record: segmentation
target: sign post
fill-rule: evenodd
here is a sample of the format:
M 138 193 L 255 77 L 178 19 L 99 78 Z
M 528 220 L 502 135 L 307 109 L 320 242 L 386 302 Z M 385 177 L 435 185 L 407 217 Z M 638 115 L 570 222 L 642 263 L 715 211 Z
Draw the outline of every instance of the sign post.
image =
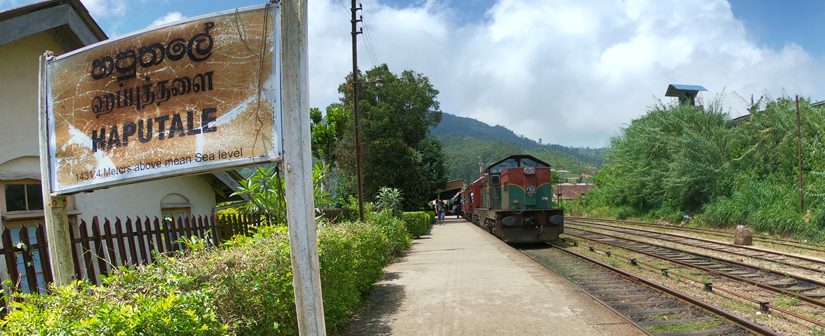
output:
M 280 25 L 280 5 L 266 5 L 217 13 L 105 41 L 57 56 L 43 56 L 40 67 L 39 137 L 46 234 L 49 248 L 50 264 L 56 285 L 69 284 L 75 272 L 65 195 L 161 178 L 222 170 L 252 163 L 280 160 L 282 150 L 280 88 Z
M 316 228 L 313 214 L 314 210 L 310 130 L 308 87 L 308 39 L 307 6 L 306 1 L 290 0 L 283 2 L 282 31 L 282 60 L 283 70 L 281 95 L 284 112 L 284 166 L 287 195 L 286 204 L 289 230 L 294 293 L 299 331 L 301 335 L 325 335 L 325 324 L 322 299 Z
M 41 56 L 39 72 L 40 80 L 40 99 L 38 104 L 39 142 L 41 177 L 41 187 L 44 203 L 44 227 L 46 235 L 50 265 L 54 283 L 59 286 L 67 285 L 73 280 L 75 265 L 71 249 L 71 239 L 70 232 L 71 228 L 68 221 L 66 202 L 66 196 L 51 193 L 50 179 L 46 178 L 49 173 L 48 157 L 47 122 L 46 112 L 48 108 L 48 103 L 45 86 L 48 82 L 46 78 L 46 62 L 53 56 L 48 52 Z
M 299 333 L 306 335 L 325 335 L 325 329 L 314 212 L 308 90 L 308 45 L 307 2 L 300 0 L 287 0 L 256 7 L 217 13 L 103 42 L 45 60 L 41 66 L 41 160 L 47 229 L 52 267 L 58 285 L 70 282 L 73 267 L 64 195 L 167 177 L 216 171 L 260 162 L 281 161 L 288 191 L 286 202 Z

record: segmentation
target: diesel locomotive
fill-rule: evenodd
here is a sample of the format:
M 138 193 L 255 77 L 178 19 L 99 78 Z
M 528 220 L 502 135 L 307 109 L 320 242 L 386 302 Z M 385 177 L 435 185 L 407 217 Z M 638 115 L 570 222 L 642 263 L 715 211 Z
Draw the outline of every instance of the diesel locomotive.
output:
M 490 165 L 483 170 L 480 177 L 462 189 L 462 211 L 465 218 L 508 243 L 532 243 L 556 240 L 563 231 L 564 214 L 562 209 L 553 207 L 550 165 L 529 155 L 512 155 Z

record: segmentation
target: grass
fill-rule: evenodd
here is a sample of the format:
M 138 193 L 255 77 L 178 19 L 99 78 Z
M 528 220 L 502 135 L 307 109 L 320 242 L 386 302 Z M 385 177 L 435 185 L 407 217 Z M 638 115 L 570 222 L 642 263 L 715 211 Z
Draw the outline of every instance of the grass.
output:
M 773 300 L 772 305 L 779 307 L 789 307 L 799 305 L 800 301 L 799 297 L 795 296 L 784 296 L 774 301 Z
M 622 262 L 614 258 L 611 258 L 609 261 L 609 265 L 615 268 L 623 268 L 623 264 Z
M 720 304 L 723 309 L 744 314 L 750 315 L 758 309 L 753 307 L 750 303 L 746 302 L 737 301 L 730 299 L 729 300 L 723 301 Z M 757 319 L 765 315 L 753 315 L 752 317 Z
M 723 323 L 719 320 L 709 320 L 707 321 L 701 321 L 685 323 L 681 323 L 671 324 L 652 326 L 647 329 L 647 331 L 653 334 L 685 333 L 696 331 L 706 330 L 718 327 Z

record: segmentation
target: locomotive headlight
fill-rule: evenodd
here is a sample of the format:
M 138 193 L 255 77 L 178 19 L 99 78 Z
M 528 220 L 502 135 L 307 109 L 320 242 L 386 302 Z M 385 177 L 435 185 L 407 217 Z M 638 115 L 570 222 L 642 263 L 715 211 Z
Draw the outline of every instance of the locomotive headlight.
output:
M 531 167 L 527 166 L 529 167 L 524 167 L 523 170 L 525 175 L 531 175 L 535 174 L 535 167 Z

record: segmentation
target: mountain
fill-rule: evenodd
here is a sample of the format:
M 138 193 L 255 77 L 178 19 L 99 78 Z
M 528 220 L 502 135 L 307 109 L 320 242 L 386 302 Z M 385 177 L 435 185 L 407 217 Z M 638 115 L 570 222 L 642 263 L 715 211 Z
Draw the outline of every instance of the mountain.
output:
M 441 142 L 443 149 L 449 178 L 463 178 L 465 182 L 469 182 L 478 177 L 480 159 L 486 165 L 512 154 L 529 154 L 551 164 L 561 177 L 574 181 L 580 176 L 584 175 L 586 179 L 595 174 L 602 161 L 607 148 L 592 148 L 570 147 L 554 144 L 541 144 L 533 140 L 516 134 L 511 130 L 499 125 L 492 126 L 471 118 L 462 117 L 442 112 L 442 119 L 440 124 L 430 130 L 430 134 Z

